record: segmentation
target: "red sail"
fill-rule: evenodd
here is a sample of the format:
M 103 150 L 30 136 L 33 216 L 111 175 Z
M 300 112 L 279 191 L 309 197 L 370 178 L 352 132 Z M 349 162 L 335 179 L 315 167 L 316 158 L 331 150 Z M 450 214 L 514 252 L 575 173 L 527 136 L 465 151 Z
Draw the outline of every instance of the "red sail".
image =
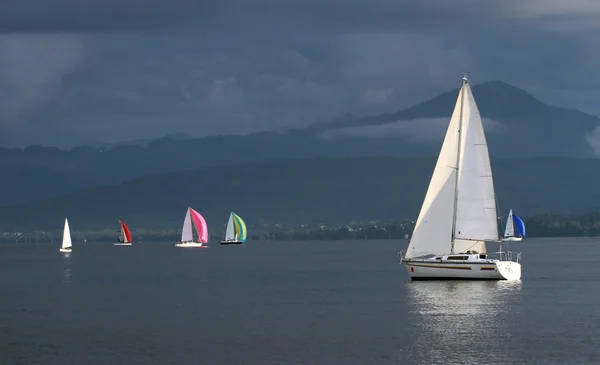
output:
M 128 227 L 126 226 L 125 222 L 121 219 L 120 218 L 121 227 L 124 238 L 124 243 L 131 243 L 132 241 L 132 239 L 130 231 Z

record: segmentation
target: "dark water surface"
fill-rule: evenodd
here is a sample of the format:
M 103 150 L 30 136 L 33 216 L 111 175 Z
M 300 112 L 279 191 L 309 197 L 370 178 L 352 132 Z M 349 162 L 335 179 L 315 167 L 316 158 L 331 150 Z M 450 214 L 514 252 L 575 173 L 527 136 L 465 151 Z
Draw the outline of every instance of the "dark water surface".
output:
M 510 246 L 523 252 L 523 278 L 521 282 L 411 282 L 397 258 L 396 249 L 405 249 L 406 241 L 264 242 L 249 242 L 247 246 L 214 246 L 204 249 L 181 249 L 169 244 L 140 244 L 130 247 L 74 243 L 74 251 L 68 258 L 58 252 L 58 245 L 0 245 L 0 364 L 260 364 L 566 364 L 600 364 L 600 239 L 584 239 L 529 239 Z

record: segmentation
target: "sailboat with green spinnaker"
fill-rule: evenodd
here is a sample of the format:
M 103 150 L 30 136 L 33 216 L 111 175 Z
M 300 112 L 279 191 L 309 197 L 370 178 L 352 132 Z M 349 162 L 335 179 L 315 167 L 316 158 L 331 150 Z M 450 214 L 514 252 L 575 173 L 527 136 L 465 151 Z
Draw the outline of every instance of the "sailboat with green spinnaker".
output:
M 236 214 L 231 212 L 227 226 L 226 230 L 225 239 L 219 242 L 223 245 L 232 244 L 242 244 L 246 242 L 247 234 L 247 229 L 245 224 L 241 217 Z

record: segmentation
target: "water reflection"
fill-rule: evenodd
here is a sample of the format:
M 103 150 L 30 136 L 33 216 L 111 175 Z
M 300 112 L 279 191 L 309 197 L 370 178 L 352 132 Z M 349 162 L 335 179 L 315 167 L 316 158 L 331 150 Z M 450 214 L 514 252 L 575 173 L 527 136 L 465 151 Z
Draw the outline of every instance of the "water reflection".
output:
M 64 284 L 71 285 L 71 279 L 72 271 L 70 263 L 70 253 L 65 253 L 63 259 L 63 279 L 62 281 Z
M 423 364 L 450 364 L 454 363 L 467 364 L 496 364 L 508 360 L 502 352 L 490 351 L 489 344 L 497 343 L 511 336 L 511 329 L 507 321 L 512 314 L 513 304 L 521 300 L 521 281 L 444 281 L 414 282 L 406 282 L 407 301 L 410 321 L 415 325 L 416 351 Z

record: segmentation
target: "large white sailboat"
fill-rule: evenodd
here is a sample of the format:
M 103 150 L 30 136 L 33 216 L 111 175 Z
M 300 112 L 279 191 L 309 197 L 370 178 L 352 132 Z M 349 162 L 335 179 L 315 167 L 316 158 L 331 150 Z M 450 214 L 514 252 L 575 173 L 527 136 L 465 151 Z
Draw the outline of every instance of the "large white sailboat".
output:
M 468 79 L 465 75 L 436 165 L 406 253 L 400 252 L 402 262 L 405 266 L 411 279 L 472 279 L 517 280 L 521 277 L 520 255 L 509 252 L 497 252 L 498 258 L 493 258 L 487 254 L 486 242 L 500 242 L 495 194 L 489 154 L 481 117 L 473 96 Z
M 60 249 L 58 250 L 61 252 L 68 253 L 72 252 L 72 243 L 69 225 L 67 218 L 65 218 L 65 222 L 64 227 L 62 244 Z

